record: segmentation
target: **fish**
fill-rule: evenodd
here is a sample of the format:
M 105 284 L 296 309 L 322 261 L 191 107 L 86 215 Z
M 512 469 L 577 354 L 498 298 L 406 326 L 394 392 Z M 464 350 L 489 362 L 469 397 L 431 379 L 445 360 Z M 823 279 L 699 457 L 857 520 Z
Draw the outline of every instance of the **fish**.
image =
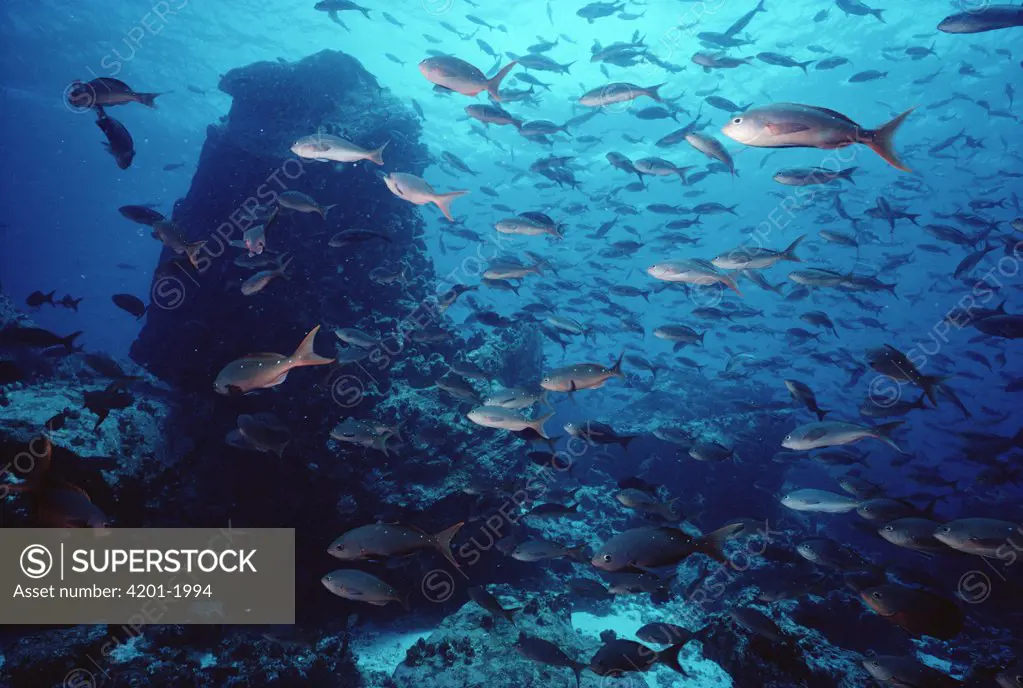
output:
M 825 513 L 847 513 L 857 509 L 863 501 L 843 495 L 817 489 L 798 489 L 784 495 L 781 500 L 781 504 L 790 509 L 797 511 Z
M 572 393 L 578 390 L 601 388 L 609 380 L 613 378 L 624 378 L 621 366 L 624 356 L 624 352 L 612 367 L 608 367 L 593 363 L 577 364 L 556 369 L 545 375 L 539 385 L 545 390 Z
M 344 163 L 352 163 L 367 160 L 379 165 L 384 165 L 383 153 L 390 141 L 374 149 L 365 149 L 343 138 L 323 133 L 319 133 L 300 138 L 290 147 L 291 152 L 301 158 L 322 161 L 330 161 Z
M 889 522 L 882 526 L 878 530 L 879 535 L 889 542 L 897 546 L 928 554 L 950 552 L 950 548 L 944 543 L 935 537 L 935 533 L 939 528 L 939 524 L 931 519 L 913 517 L 903 517 Z
M 13 324 L 9 324 L 0 331 L 0 345 L 11 346 L 35 347 L 43 349 L 48 349 L 61 346 L 69 353 L 73 353 L 77 350 L 73 343 L 81 335 L 81 331 L 74 332 L 69 335 L 62 337 L 42 328 L 29 327 Z
M 350 600 L 367 603 L 376 606 L 384 606 L 391 602 L 399 602 L 407 609 L 407 600 L 403 597 L 392 587 L 379 578 L 369 573 L 355 569 L 334 570 L 322 577 L 321 582 L 329 591 L 338 596 Z
M 742 297 L 742 294 L 734 280 L 728 275 L 718 272 L 717 268 L 709 262 L 697 259 L 664 262 L 655 264 L 647 268 L 647 273 L 656 279 L 669 282 L 682 282 L 702 286 L 711 286 L 717 284 L 723 284 Z
M 966 518 L 953 521 L 937 527 L 933 534 L 935 539 L 954 550 L 978 556 L 1001 559 L 1007 550 L 1006 546 L 1011 538 L 1023 535 L 1023 526 L 1007 521 L 985 518 Z
M 514 619 L 513 614 L 521 609 L 521 607 L 511 608 L 504 608 L 498 599 L 486 590 L 486 586 L 473 586 L 468 589 L 469 597 L 492 615 L 496 617 L 503 618 L 510 623 L 514 625 Z
M 690 132 L 685 135 L 685 140 L 694 148 L 709 157 L 718 160 L 726 165 L 732 176 L 737 176 L 735 169 L 734 162 L 731 156 L 721 143 L 715 138 L 709 135 L 696 132 Z
M 985 4 L 965 11 L 947 16 L 937 25 L 937 30 L 951 34 L 968 34 L 985 32 L 1023 26 L 1023 7 L 1005 4 Z
M 126 205 L 118 208 L 119 213 L 126 218 L 140 224 L 152 227 L 155 223 L 167 220 L 163 214 L 147 206 L 135 205 Z
M 145 314 L 147 310 L 147 306 L 138 297 L 128 294 L 116 294 L 111 297 L 114 304 L 123 310 L 136 317 L 136 319 L 141 319 Z
M 782 261 L 803 262 L 794 252 L 805 238 L 805 234 L 798 237 L 783 251 L 779 251 L 760 246 L 741 246 L 715 258 L 711 262 L 716 268 L 732 270 L 752 270 L 768 268 Z
M 790 168 L 779 170 L 773 177 L 774 181 L 784 185 L 793 186 L 805 186 L 830 183 L 837 180 L 844 180 L 855 185 L 852 175 L 857 171 L 859 167 L 851 167 L 835 171 L 828 170 L 820 167 L 812 167 L 810 168 Z
M 618 677 L 630 672 L 646 672 L 657 664 L 662 664 L 685 676 L 689 675 L 681 666 L 678 656 L 685 643 L 680 643 L 660 651 L 656 651 L 640 643 L 624 639 L 614 639 L 606 642 L 592 657 L 588 667 L 593 672 L 602 677 Z
M 130 167 L 135 155 L 134 142 L 127 128 L 120 122 L 107 115 L 102 108 L 97 108 L 97 125 L 106 136 L 107 140 L 103 145 L 114 158 L 117 165 L 122 170 Z
M 243 281 L 240 288 L 243 295 L 248 296 L 261 292 L 269 283 L 278 278 L 290 279 L 287 271 L 294 259 L 287 254 L 282 254 L 278 256 L 277 265 L 274 269 L 261 271 L 256 273 Z
M 484 427 L 502 429 L 516 432 L 528 429 L 535 430 L 543 439 L 550 439 L 544 429 L 544 423 L 554 416 L 553 412 L 534 419 L 529 419 L 517 413 L 512 409 L 496 406 L 478 406 L 467 413 L 467 418 L 474 423 Z
M 673 502 L 663 502 L 647 492 L 636 488 L 628 488 L 617 492 L 614 496 L 618 502 L 631 509 L 658 516 L 667 521 L 678 521 L 683 517 L 682 513 L 676 509 Z
M 895 133 L 915 108 L 910 108 L 875 130 L 865 129 L 846 116 L 836 111 L 815 106 L 789 103 L 780 103 L 749 110 L 733 119 L 722 128 L 722 133 L 735 141 L 749 146 L 773 148 L 804 147 L 827 149 L 841 148 L 855 144 L 866 145 L 892 166 L 902 171 L 910 171 L 896 154 L 893 143 Z
M 158 93 L 142 93 L 136 92 L 124 82 L 110 77 L 99 77 L 88 82 L 74 81 L 66 90 L 67 103 L 76 109 L 98 109 L 135 102 L 151 108 L 156 108 L 155 99 L 162 94 Z
M 223 395 L 248 394 L 260 389 L 270 388 L 282 384 L 292 370 L 302 367 L 326 365 L 333 363 L 335 359 L 318 356 L 314 350 L 315 337 L 320 328 L 319 324 L 309 332 L 292 355 L 288 356 L 276 353 L 261 353 L 248 355 L 231 362 L 221 370 L 214 381 L 214 390 Z
M 726 560 L 721 546 L 744 529 L 742 524 L 730 524 L 708 534 L 696 537 L 676 528 L 661 526 L 645 526 L 624 531 L 613 536 L 597 550 L 591 562 L 596 567 L 604 571 L 620 571 L 624 569 L 650 569 L 677 564 L 693 554 L 702 553 L 722 563 Z
M 447 561 L 457 568 L 461 568 L 451 551 L 451 542 L 459 531 L 464 526 L 464 522 L 459 522 L 436 534 L 432 535 L 414 526 L 378 523 L 358 527 L 343 534 L 334 540 L 327 548 L 327 553 L 334 557 L 343 561 L 367 561 L 407 556 L 419 551 L 428 550 L 435 550 L 441 553 Z
M 304 213 L 314 213 L 319 214 L 324 221 L 328 213 L 332 208 L 337 207 L 337 203 L 325 206 L 321 206 L 311 197 L 303 193 L 292 190 L 288 190 L 278 194 L 278 204 L 282 207 Z
M 584 545 L 573 547 L 566 547 L 557 543 L 540 540 L 528 540 L 517 545 L 510 555 L 513 559 L 524 562 L 539 562 L 564 557 L 585 563 L 589 558 L 588 547 Z
M 954 688 L 963 684 L 959 681 L 936 669 L 923 664 L 910 657 L 906 657 L 887 655 L 875 655 L 862 660 L 862 664 L 870 676 L 883 685 L 902 687 L 918 686 L 922 688 Z
M 578 102 L 582 105 L 595 108 L 612 106 L 630 101 L 640 97 L 645 96 L 657 102 L 664 102 L 658 91 L 664 84 L 659 84 L 648 87 L 642 87 L 626 82 L 613 82 L 588 91 L 580 97 Z
M 454 221 L 451 211 L 450 204 L 456 198 L 468 194 L 468 190 L 461 190 L 445 193 L 436 192 L 430 184 L 421 178 L 411 174 L 392 172 L 383 178 L 387 187 L 396 197 L 414 204 L 419 205 L 434 203 L 449 221 Z
M 804 403 L 805 407 L 817 416 L 819 421 L 823 421 L 824 416 L 831 411 L 821 409 L 818 404 L 816 397 L 812 389 L 806 384 L 796 380 L 784 380 L 784 384 L 789 391 L 795 401 Z
M 552 643 L 543 639 L 521 632 L 513 646 L 514 650 L 524 657 L 538 663 L 550 666 L 569 668 L 574 672 L 577 683 L 577 688 L 580 686 L 582 672 L 588 665 L 573 660 L 558 647 Z
M 475 96 L 485 90 L 496 102 L 501 102 L 500 84 L 516 65 L 515 61 L 510 62 L 498 71 L 490 80 L 476 67 L 458 58 L 446 55 L 427 58 L 419 63 L 419 70 L 428 81 L 450 91 L 469 96 Z
M 908 453 L 899 448 L 890 435 L 893 431 L 902 425 L 904 421 L 896 421 L 873 427 L 838 421 L 822 421 L 803 425 L 786 435 L 782 442 L 782 446 L 788 449 L 803 451 L 832 446 L 839 446 L 854 443 L 864 439 L 876 439 L 888 445 L 900 453 Z
M 886 584 L 864 589 L 860 594 L 861 599 L 876 613 L 902 628 L 914 636 L 930 636 L 943 640 L 950 640 L 958 636 L 964 624 L 964 614 L 953 602 L 929 592 L 893 584 Z

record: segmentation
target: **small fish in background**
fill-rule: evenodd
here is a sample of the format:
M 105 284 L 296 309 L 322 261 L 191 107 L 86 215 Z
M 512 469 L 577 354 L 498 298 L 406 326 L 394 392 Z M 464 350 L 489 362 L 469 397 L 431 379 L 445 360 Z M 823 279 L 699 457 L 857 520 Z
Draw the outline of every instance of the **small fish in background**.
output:
M 304 193 L 292 190 L 282 192 L 278 196 L 278 206 L 302 213 L 316 213 L 325 221 L 329 211 L 337 206 L 337 204 L 332 204 L 324 206 L 319 205 L 313 198 Z
M 172 171 L 183 167 L 185 163 L 170 163 L 172 164 L 167 164 L 163 166 L 163 171 Z
M 338 13 L 344 11 L 356 11 L 361 12 L 366 19 L 371 19 L 368 8 L 363 7 L 350 0 L 321 0 L 314 5 L 314 9 L 319 11 L 326 12 L 331 20 L 347 28 L 339 18 Z
M 408 596 L 402 596 L 392 587 L 379 578 L 369 573 L 355 569 L 334 571 L 322 577 L 321 582 L 332 593 L 343 598 L 376 606 L 384 606 L 392 602 L 398 602 L 408 611 Z
M 78 312 L 78 307 L 84 299 L 84 297 L 76 299 L 69 294 L 65 294 L 59 301 L 57 301 L 55 305 L 59 305 L 74 312 Z

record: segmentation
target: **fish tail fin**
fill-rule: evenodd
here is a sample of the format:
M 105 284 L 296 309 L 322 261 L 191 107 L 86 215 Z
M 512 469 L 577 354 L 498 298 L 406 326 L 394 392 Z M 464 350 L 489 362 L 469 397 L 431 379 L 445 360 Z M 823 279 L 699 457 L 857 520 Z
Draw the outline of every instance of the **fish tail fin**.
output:
M 797 64 L 804 72 L 804 74 L 807 74 L 807 67 L 813 64 L 816 60 L 809 60 L 805 62 L 797 62 Z
M 48 303 L 52 306 L 55 306 L 54 299 L 56 293 L 56 289 L 44 295 L 43 303 Z
M 857 185 L 852 175 L 858 170 L 858 166 L 851 166 L 853 167 L 846 168 L 840 171 L 838 175 L 839 177 L 848 181 L 852 184 Z
M 564 71 L 565 74 L 568 74 L 571 66 L 576 63 L 573 61 L 566 64 L 560 66 Z
M 878 19 L 881 23 L 887 23 L 883 17 L 883 12 L 886 10 L 880 9 L 874 9 L 869 12 Z
M 277 273 L 282 277 L 290 281 L 291 278 L 287 271 L 294 260 L 294 256 L 292 256 L 288 253 L 283 253 L 278 258 L 278 266 Z
M 535 430 L 542 438 L 547 439 L 549 438 L 544 429 L 544 423 L 556 414 L 552 411 L 552 412 L 539 417 L 529 422 L 529 426 Z
M 364 8 L 359 8 L 359 10 L 367 19 L 371 19 L 370 14 L 370 9 Z
M 1014 444 L 1019 448 L 1023 448 L 1023 428 L 1021 428 L 1016 434 L 1013 439 Z
M 894 421 L 892 422 L 883 424 L 874 428 L 877 438 L 900 453 L 905 454 L 909 453 L 901 449 L 890 436 L 896 429 L 904 424 L 904 421 Z
M 568 549 L 567 554 L 568 557 L 580 563 L 586 563 L 590 562 L 589 547 L 584 544 Z
M 803 234 L 796 239 L 787 247 L 783 253 L 785 259 L 795 262 L 802 262 L 800 258 L 795 253 L 796 249 L 805 238 L 807 234 Z
M 74 343 L 77 337 L 79 337 L 82 333 L 82 331 L 76 331 L 67 336 L 68 337 L 61 338 L 61 344 L 66 348 L 69 353 L 74 353 L 76 350 Z
M 160 93 L 135 93 L 137 101 L 138 102 L 150 108 L 156 108 L 155 99 L 162 94 Z
M 697 541 L 698 551 L 710 557 L 723 564 L 727 562 L 723 549 L 723 544 L 736 535 L 744 528 L 743 524 L 739 523 L 734 523 L 725 526 L 700 537 Z
M 825 410 L 819 408 L 815 411 L 819 421 L 823 421 L 825 416 L 830 413 L 830 410 Z
M 682 667 L 679 661 L 679 655 L 686 643 L 677 643 L 657 653 L 657 661 L 667 666 L 683 676 L 689 675 Z
M 576 678 L 577 684 L 577 688 L 580 688 L 581 684 L 581 679 L 583 671 L 587 668 L 587 665 L 580 663 L 573 663 L 571 666 Z
M 633 435 L 631 436 L 623 436 L 618 438 L 618 442 L 624 451 L 627 451 L 630 443 L 638 437 L 638 435 Z
M 492 78 L 486 81 L 486 89 L 491 96 L 498 102 L 501 102 L 501 96 L 499 91 L 500 85 L 503 80 L 513 68 L 517 65 L 517 61 L 512 61 L 503 68 Z
M 622 363 L 624 356 L 624 350 L 618 358 L 614 366 L 609 371 L 612 376 L 617 377 L 624 377 L 622 370 Z M 573 385 L 574 387 L 574 380 Z
M 743 296 L 735 281 L 731 277 L 726 275 L 722 275 L 721 280 L 725 285 L 732 289 L 735 293 L 741 297 Z
M 665 85 L 665 83 L 661 83 L 643 90 L 643 93 L 649 97 L 657 102 L 665 102 L 664 98 L 659 94 L 659 89 Z
M 876 153 L 892 166 L 902 171 L 908 172 L 912 171 L 899 158 L 894 149 L 894 135 L 903 122 L 915 109 L 915 107 L 907 110 L 874 131 L 867 132 L 867 139 L 865 143 Z
M 461 190 L 448 193 L 437 194 L 434 201 L 448 220 L 450 221 L 454 221 L 451 211 L 450 205 L 453 200 L 458 197 L 470 193 L 466 190 Z
M 325 220 L 330 210 L 337 206 L 337 204 L 331 204 L 329 205 L 320 207 L 318 210 L 320 214 L 322 219 Z
M 946 376 L 936 376 L 922 375 L 920 379 L 920 385 L 923 389 L 924 393 L 934 406 L 937 407 L 937 388 L 941 386 L 948 377 Z
M 301 365 L 313 366 L 314 365 L 325 365 L 333 363 L 334 359 L 320 356 L 314 352 L 315 337 L 321 326 L 317 325 L 307 334 L 291 357 Z
M 379 147 L 371 151 L 370 151 L 368 159 L 378 165 L 384 165 L 383 156 L 383 152 L 390 142 L 389 140 Z
M 455 559 L 451 551 L 451 543 L 455 536 L 466 522 L 461 521 L 439 533 L 434 536 L 435 548 L 456 568 L 461 568 Z

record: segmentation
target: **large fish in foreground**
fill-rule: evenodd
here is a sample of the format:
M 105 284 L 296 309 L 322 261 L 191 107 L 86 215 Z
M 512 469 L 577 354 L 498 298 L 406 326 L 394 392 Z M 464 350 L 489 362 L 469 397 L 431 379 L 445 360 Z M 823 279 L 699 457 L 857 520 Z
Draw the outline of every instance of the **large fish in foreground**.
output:
M 726 541 L 739 534 L 744 525 L 732 523 L 705 535 L 696 537 L 674 527 L 647 526 L 626 530 L 610 538 L 597 552 L 590 563 L 604 571 L 619 571 L 625 569 L 644 569 L 674 566 L 693 554 L 702 553 L 722 562 L 726 559 L 721 547 Z
M 870 438 L 879 440 L 901 453 L 906 453 L 891 438 L 890 433 L 903 424 L 901 420 L 872 427 L 837 421 L 821 421 L 800 426 L 787 435 L 782 442 L 782 446 L 788 449 L 803 451 L 827 447 L 851 444 L 861 440 Z
M 474 96 L 486 90 L 494 100 L 500 102 L 501 96 L 499 89 L 502 81 L 518 62 L 513 61 L 500 70 L 494 77 L 487 79 L 484 73 L 476 67 L 456 57 L 442 55 L 428 58 L 419 63 L 420 72 L 432 83 L 463 95 Z
M 602 387 L 608 380 L 614 377 L 624 377 L 621 369 L 621 365 L 624 354 L 618 358 L 614 366 L 609 368 L 599 364 L 587 363 L 564 367 L 554 370 L 543 378 L 540 386 L 545 390 L 571 393 L 583 389 L 594 389 Z
M 300 157 L 320 161 L 331 161 L 345 163 L 352 163 L 367 160 L 379 165 L 384 165 L 382 154 L 389 141 L 374 149 L 365 149 L 343 138 L 331 135 L 318 133 L 298 139 L 290 148 L 291 152 Z
M 403 173 L 392 172 L 384 177 L 384 181 L 390 191 L 397 197 L 417 205 L 423 205 L 429 203 L 435 203 L 449 221 L 455 220 L 451 214 L 450 205 L 453 199 L 469 193 L 466 189 L 447 193 L 439 193 L 426 181 L 414 175 Z
M 214 389 L 221 394 L 244 394 L 282 384 L 291 370 L 299 367 L 325 365 L 333 363 L 334 359 L 319 356 L 313 349 L 315 337 L 321 326 L 317 326 L 309 332 L 291 356 L 275 353 L 259 353 L 249 355 L 231 362 L 219 373 L 214 383 Z
M 1003 4 L 986 6 L 982 3 L 977 8 L 954 14 L 947 17 L 938 24 L 937 29 L 943 32 L 953 34 L 970 34 L 1023 26 L 1023 6 L 1018 6 Z
M 776 148 L 796 147 L 826 149 L 836 149 L 855 144 L 867 145 L 891 165 L 903 171 L 910 171 L 898 157 L 894 149 L 894 134 L 914 108 L 909 109 L 875 130 L 866 129 L 841 113 L 822 107 L 789 103 L 778 103 L 750 110 L 734 118 L 722 128 L 722 133 L 740 143 L 753 147 Z

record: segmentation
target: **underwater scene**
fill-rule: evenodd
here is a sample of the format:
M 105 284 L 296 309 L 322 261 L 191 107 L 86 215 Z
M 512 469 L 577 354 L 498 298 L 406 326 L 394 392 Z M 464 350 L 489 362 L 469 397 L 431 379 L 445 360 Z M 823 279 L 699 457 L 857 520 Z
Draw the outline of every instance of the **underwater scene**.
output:
M 295 545 L 278 563 L 294 578 L 262 598 L 294 605 L 291 623 L 240 623 L 208 599 L 203 624 L 161 621 L 60 623 L 0 615 L 0 686 L 35 688 L 286 686 L 391 688 L 1023 687 L 1023 107 L 1023 6 L 982 0 L 520 0 L 91 0 L 9 0 L 0 16 L 3 109 L 0 250 L 0 537 L 35 528 L 101 539 L 121 529 L 287 529 Z M 8 565 L 18 567 L 20 550 L 5 545 Z

